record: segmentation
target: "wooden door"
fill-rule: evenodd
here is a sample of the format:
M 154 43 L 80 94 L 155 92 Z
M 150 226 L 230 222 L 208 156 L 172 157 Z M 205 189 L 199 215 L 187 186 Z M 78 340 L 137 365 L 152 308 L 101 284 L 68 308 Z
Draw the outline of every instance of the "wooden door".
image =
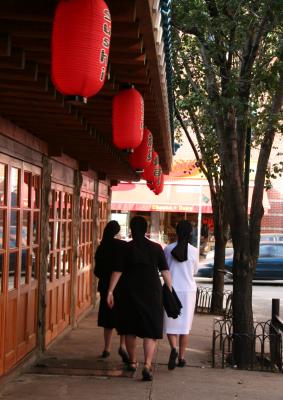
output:
M 36 346 L 37 336 L 37 310 L 39 265 L 40 199 L 40 169 L 11 158 L 1 155 L 0 173 L 2 182 L 0 208 L 1 249 L 0 254 L 1 268 L 0 323 L 1 327 L 0 332 L 1 347 L 0 356 L 0 371 L 6 372 Z
M 108 221 L 108 206 L 107 199 L 100 199 L 99 202 L 99 222 L 98 241 L 100 242 L 102 238 L 104 229 Z
M 46 345 L 50 342 L 70 324 L 71 281 L 72 265 L 72 234 L 73 194 L 72 189 L 58 184 L 52 183 L 52 191 L 49 224 L 49 249 L 47 279 L 46 310 Z
M 79 243 L 79 253 L 77 267 L 77 298 L 76 317 L 77 317 L 92 304 L 92 275 L 93 253 L 93 217 L 94 195 L 91 193 L 81 192 L 80 203 L 80 218 L 81 222 L 80 226 Z

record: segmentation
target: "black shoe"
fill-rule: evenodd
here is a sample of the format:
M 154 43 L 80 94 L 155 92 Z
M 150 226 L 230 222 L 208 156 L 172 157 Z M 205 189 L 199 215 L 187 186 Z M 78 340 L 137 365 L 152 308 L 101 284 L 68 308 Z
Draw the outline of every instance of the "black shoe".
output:
M 126 350 L 121 347 L 119 347 L 118 353 L 121 357 L 123 362 L 126 364 L 130 363 L 129 362 L 129 358 L 127 353 Z
M 102 352 L 102 353 L 101 357 L 104 358 L 108 358 L 110 356 L 110 352 L 105 350 Z
M 130 362 L 130 360 L 126 368 L 128 372 L 129 371 L 132 372 L 136 372 L 137 368 L 137 362 Z
M 176 365 L 176 360 L 178 356 L 178 354 L 175 348 L 174 347 L 171 351 L 169 358 L 168 365 L 168 369 L 171 370 L 175 369 Z
M 145 381 L 152 381 L 153 377 L 151 370 L 152 369 L 147 368 L 149 367 L 144 367 L 142 371 L 142 380 Z
M 185 367 L 186 363 L 186 360 L 184 359 L 179 359 L 178 362 L 178 367 L 182 367 L 181 368 Z

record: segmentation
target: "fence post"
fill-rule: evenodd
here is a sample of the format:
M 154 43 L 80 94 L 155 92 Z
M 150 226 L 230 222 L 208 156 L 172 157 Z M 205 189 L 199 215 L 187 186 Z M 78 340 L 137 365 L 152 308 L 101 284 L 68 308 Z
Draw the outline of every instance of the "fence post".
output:
M 273 323 L 274 327 L 277 327 L 278 323 L 276 317 L 277 316 L 279 316 L 280 310 L 280 299 L 272 299 L 272 325 Z
M 280 299 L 272 299 L 272 313 L 271 317 L 270 334 L 270 346 L 271 360 L 272 366 L 277 365 L 280 369 L 282 368 L 281 349 L 280 336 L 278 322 L 277 317 L 279 317 L 280 309 Z

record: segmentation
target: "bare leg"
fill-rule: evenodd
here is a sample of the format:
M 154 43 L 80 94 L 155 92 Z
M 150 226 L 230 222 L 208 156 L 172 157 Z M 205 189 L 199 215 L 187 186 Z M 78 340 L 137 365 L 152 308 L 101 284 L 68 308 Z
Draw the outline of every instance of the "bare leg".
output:
M 171 349 L 175 349 L 174 348 L 176 349 L 177 343 L 177 335 L 175 334 L 167 334 L 167 336 Z
M 104 329 L 104 351 L 110 352 L 112 337 L 113 329 L 105 328 Z
M 130 363 L 135 363 L 136 361 L 136 336 L 130 335 L 126 335 L 125 337 L 125 341 L 126 347 L 129 357 Z
M 178 356 L 177 349 L 176 351 L 177 341 L 177 335 L 175 334 L 167 334 L 168 339 L 171 349 L 171 350 L 168 362 L 168 368 L 169 370 L 173 370 L 175 368 L 176 364 L 176 360 Z
M 187 335 L 180 335 L 179 338 L 179 358 L 181 359 L 185 359 L 185 352 L 188 344 L 189 334 L 185 334 Z
M 126 335 L 120 335 L 120 348 L 126 349 L 125 336 Z
M 144 338 L 143 342 L 144 354 L 144 364 L 147 368 L 151 368 L 152 361 L 155 350 L 156 344 L 156 340 L 154 339 L 148 338 Z
M 126 348 L 126 344 L 125 335 L 120 335 L 120 346 L 118 350 L 118 353 L 121 357 L 124 363 L 127 364 L 129 363 L 129 357 Z

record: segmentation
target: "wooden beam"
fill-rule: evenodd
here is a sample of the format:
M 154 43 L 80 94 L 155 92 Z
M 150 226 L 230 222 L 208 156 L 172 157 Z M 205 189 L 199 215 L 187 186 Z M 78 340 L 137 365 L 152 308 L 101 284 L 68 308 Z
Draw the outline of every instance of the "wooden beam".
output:
M 50 144 L 49 142 L 48 147 L 48 155 L 51 157 L 61 157 L 63 153 L 63 147 L 59 145 L 55 145 L 54 143 Z
M 0 55 L 3 56 L 10 56 L 11 52 L 12 43 L 11 40 L 11 35 L 7 33 L 0 33 Z
M 90 166 L 88 161 L 81 161 L 83 160 L 79 161 L 79 170 L 82 171 L 88 171 L 90 170 Z

